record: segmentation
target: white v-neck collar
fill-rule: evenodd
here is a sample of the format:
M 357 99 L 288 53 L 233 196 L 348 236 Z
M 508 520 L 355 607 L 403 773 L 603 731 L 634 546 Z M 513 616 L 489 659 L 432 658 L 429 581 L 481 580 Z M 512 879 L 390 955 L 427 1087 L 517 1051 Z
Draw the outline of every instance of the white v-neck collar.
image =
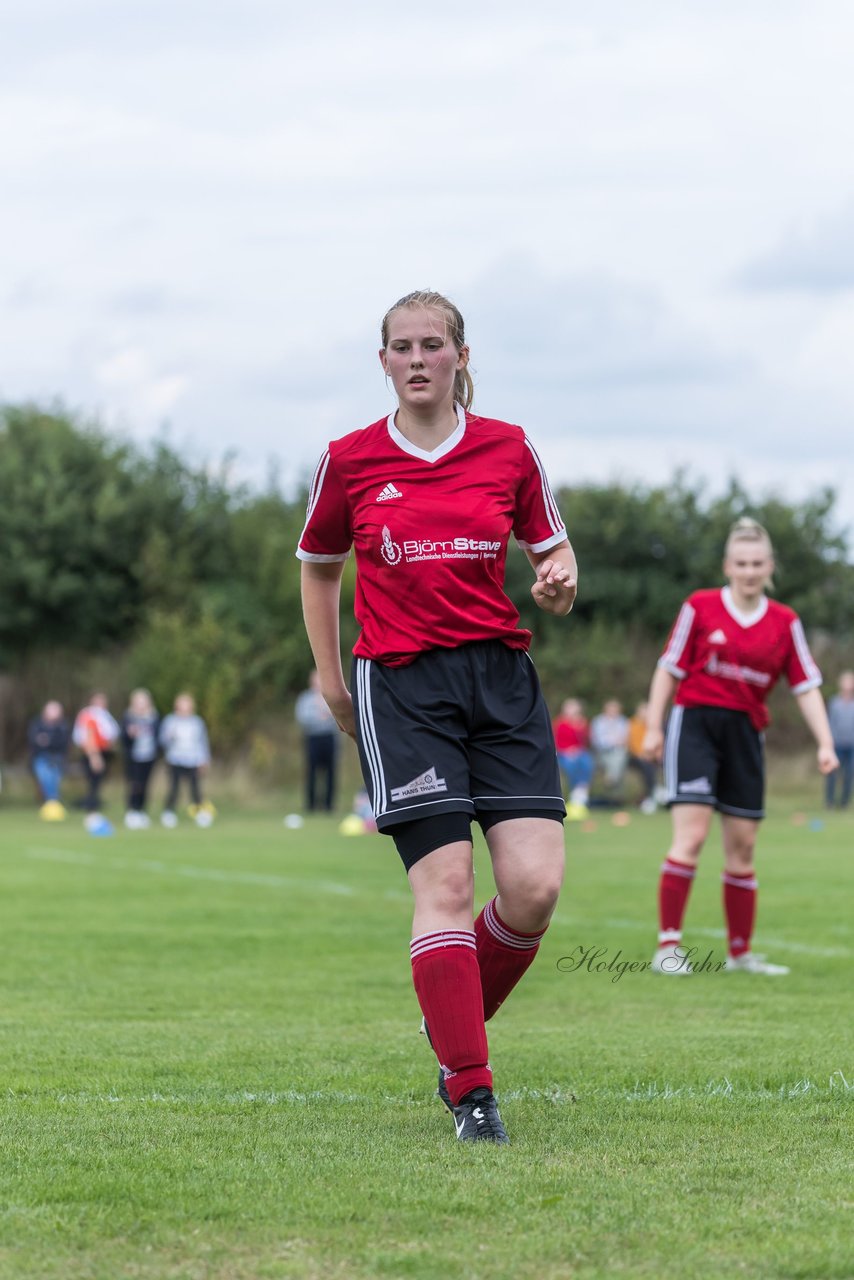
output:
M 439 445 L 432 451 L 424 450 L 413 443 L 401 433 L 394 423 L 396 411 L 390 414 L 387 420 L 387 430 L 392 441 L 405 452 L 428 463 L 434 463 L 448 454 L 463 438 L 466 428 L 465 410 L 457 403 L 456 408 L 458 425 L 454 431 Z
M 727 611 L 740 626 L 748 628 L 760 622 L 767 612 L 768 606 L 768 598 L 763 594 L 756 609 L 749 613 L 740 610 L 734 603 L 730 586 L 724 586 L 721 591 L 722 602 Z

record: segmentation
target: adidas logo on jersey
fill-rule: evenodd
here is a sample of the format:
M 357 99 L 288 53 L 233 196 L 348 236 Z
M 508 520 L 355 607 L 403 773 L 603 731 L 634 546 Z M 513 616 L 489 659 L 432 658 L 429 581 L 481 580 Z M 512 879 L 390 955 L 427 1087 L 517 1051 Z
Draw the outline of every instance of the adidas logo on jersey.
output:
M 722 629 L 718 628 L 709 635 L 709 644 L 726 644 L 726 636 Z
M 385 501 L 403 496 L 400 490 L 395 486 L 393 482 L 389 482 L 376 497 L 377 502 Z

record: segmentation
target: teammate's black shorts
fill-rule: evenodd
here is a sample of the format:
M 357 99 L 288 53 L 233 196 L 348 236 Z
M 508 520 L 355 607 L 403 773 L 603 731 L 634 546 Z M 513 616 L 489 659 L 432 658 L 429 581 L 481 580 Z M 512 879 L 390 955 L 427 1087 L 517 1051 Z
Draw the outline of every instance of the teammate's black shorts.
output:
M 724 814 L 753 819 L 764 818 L 764 744 L 762 734 L 755 729 L 746 713 L 725 708 L 706 706 L 685 708 L 676 706 L 671 711 L 665 742 L 664 772 L 669 804 L 708 804 Z
M 525 652 L 511 649 L 499 641 L 483 641 L 448 649 L 429 650 L 405 667 L 388 667 L 368 659 L 354 658 L 352 685 L 361 766 L 379 831 L 388 831 L 397 824 L 444 813 L 460 813 L 475 817 L 502 811 L 509 814 L 534 810 L 565 814 L 550 718 L 533 664 Z

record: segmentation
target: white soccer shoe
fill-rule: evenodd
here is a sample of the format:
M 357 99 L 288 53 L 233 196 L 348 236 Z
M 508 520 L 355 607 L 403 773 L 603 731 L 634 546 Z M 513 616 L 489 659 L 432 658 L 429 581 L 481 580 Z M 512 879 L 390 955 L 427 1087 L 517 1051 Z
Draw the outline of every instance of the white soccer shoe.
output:
M 669 976 L 686 976 L 690 975 L 692 967 L 687 957 L 686 949 L 681 944 L 677 943 L 658 947 L 652 959 L 650 967 L 652 973 L 659 973 Z
M 178 824 L 178 817 L 173 811 L 165 810 L 161 815 L 160 820 L 163 827 L 170 829 L 174 829 Z
M 764 956 L 751 952 L 747 952 L 738 957 L 728 956 L 726 963 L 726 972 L 743 972 L 773 976 L 782 976 L 790 973 L 789 967 L 770 963 L 766 961 Z

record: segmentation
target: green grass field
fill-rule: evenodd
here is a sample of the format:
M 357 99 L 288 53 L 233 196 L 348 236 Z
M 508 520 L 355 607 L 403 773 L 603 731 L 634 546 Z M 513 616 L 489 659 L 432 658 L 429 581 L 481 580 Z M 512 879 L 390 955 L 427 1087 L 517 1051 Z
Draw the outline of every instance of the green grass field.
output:
M 0 810 L 3 951 L 0 1276 L 100 1280 L 159 1277 L 241 1280 L 258 1277 L 551 1279 L 558 1277 L 854 1277 L 851 1156 L 854 1071 L 852 895 L 854 816 L 833 816 L 818 830 L 792 822 L 791 803 L 781 800 L 761 834 L 759 949 L 793 968 L 787 979 L 710 972 L 684 980 L 557 965 L 578 948 L 603 948 L 605 963 L 650 959 L 657 873 L 670 825 L 662 814 L 617 829 L 604 815 L 593 833 L 568 828 L 569 875 L 558 913 L 534 967 L 490 1027 L 491 1056 L 510 1148 L 460 1146 L 435 1095 L 435 1066 L 423 1037 L 408 968 L 409 894 L 390 841 L 377 837 L 345 839 L 324 819 L 287 831 L 279 814 L 223 815 L 214 828 L 87 836 L 79 818 L 48 826 L 24 808 Z M 712 844 L 694 889 L 685 940 L 723 959 L 718 848 Z M 492 891 L 488 860 L 478 851 L 478 904 Z

